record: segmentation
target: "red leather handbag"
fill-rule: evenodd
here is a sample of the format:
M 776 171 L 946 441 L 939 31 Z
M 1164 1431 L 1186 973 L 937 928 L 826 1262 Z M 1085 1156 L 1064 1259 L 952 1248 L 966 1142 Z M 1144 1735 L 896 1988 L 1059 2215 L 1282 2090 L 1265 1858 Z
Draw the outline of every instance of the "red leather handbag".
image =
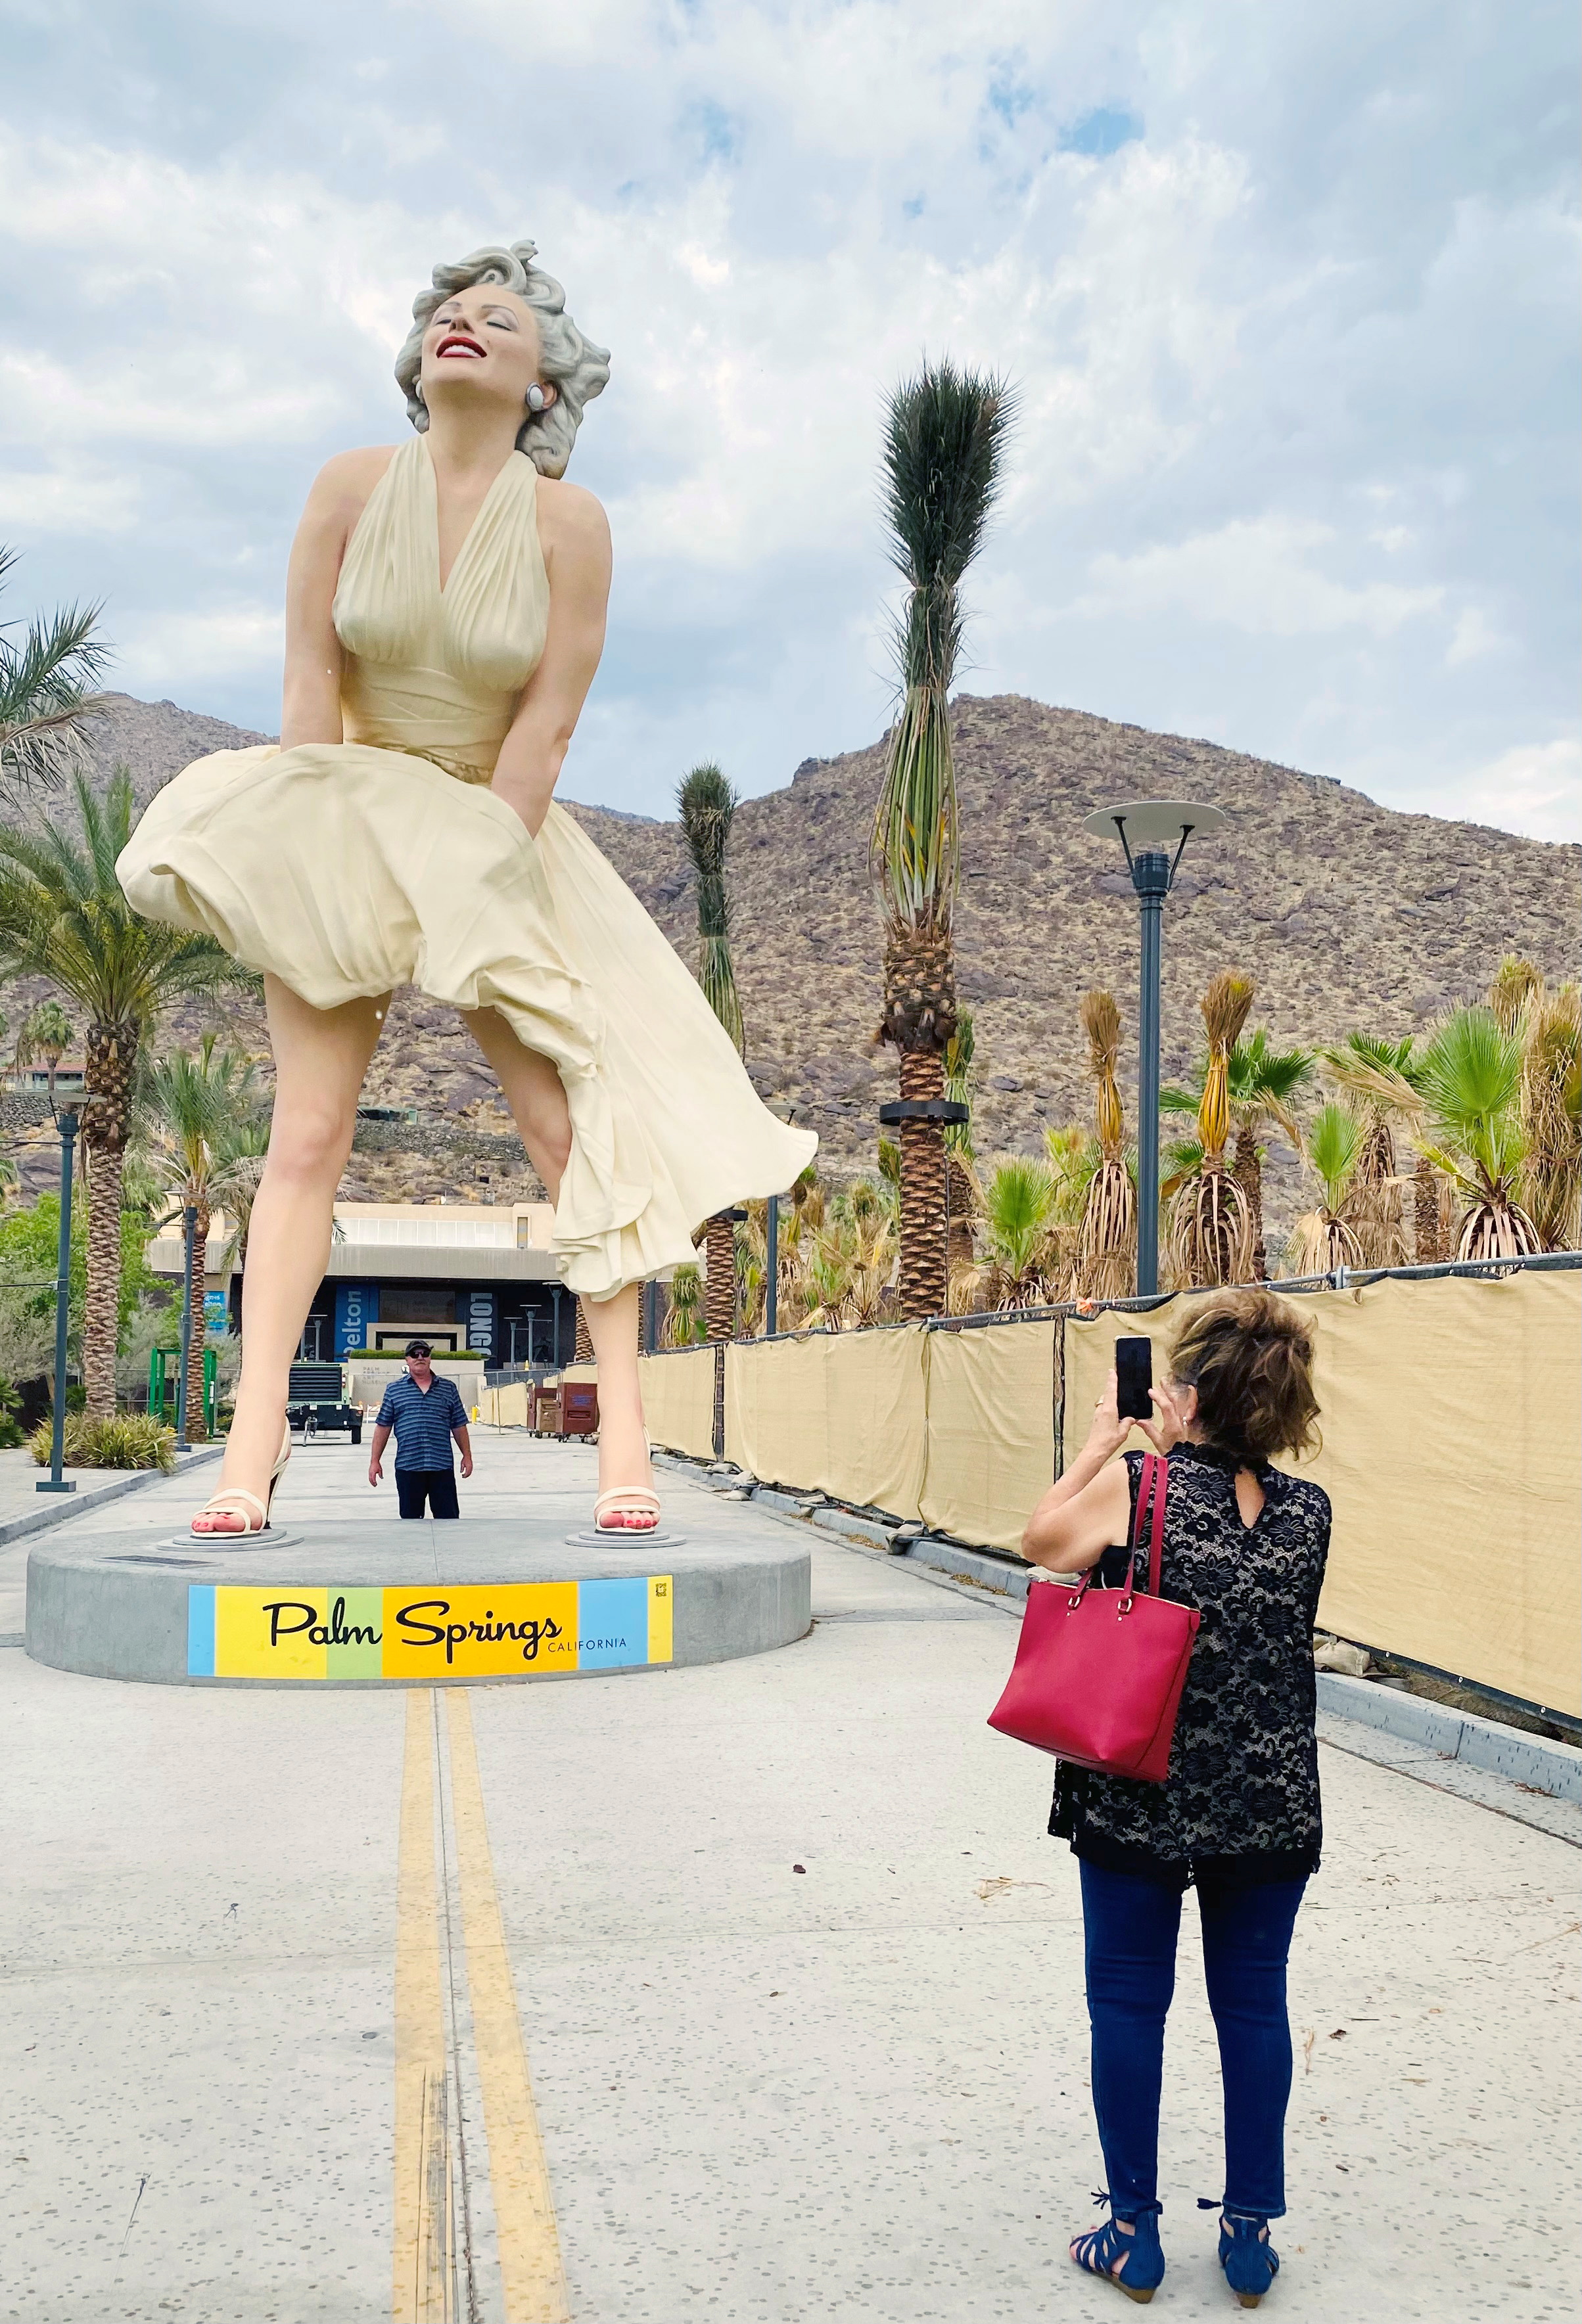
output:
M 1093 1586 L 1094 1567 L 1076 1587 L 1034 1582 L 1030 1588 L 1013 1670 L 988 1723 L 1003 1733 L 1084 1768 L 1143 1781 L 1165 1782 L 1178 1711 L 1200 1617 L 1198 1611 L 1160 1596 L 1162 1539 L 1169 1471 L 1166 1460 L 1149 1453 L 1143 1461 L 1132 1539 L 1133 1554 L 1142 1542 L 1146 1512 L 1152 1503 L 1149 1577 L 1145 1592 L 1130 1579 L 1116 1591 Z

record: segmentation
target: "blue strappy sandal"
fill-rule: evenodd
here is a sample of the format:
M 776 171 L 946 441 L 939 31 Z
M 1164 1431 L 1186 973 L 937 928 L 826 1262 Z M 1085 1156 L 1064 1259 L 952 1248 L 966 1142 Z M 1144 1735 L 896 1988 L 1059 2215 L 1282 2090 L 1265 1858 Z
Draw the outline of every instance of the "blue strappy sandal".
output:
M 1157 2223 L 1162 2207 L 1157 2201 L 1141 2208 L 1129 2221 L 1134 2230 L 1130 2236 L 1122 2234 L 1114 2217 L 1101 2227 L 1073 2239 L 1069 2254 L 1080 2267 L 1113 2283 L 1136 2303 L 1149 2303 L 1163 2276 L 1165 2266 Z M 1095 2202 L 1108 2203 L 1111 2200 L 1107 2190 L 1096 2190 Z M 1124 2261 L 1119 2273 L 1115 2273 L 1116 2261 Z
M 1269 2239 L 1268 2222 L 1264 2216 L 1222 2207 L 1220 2219 L 1218 2256 L 1228 2284 L 1244 2308 L 1258 2307 L 1280 2269 L 1280 2258 Z

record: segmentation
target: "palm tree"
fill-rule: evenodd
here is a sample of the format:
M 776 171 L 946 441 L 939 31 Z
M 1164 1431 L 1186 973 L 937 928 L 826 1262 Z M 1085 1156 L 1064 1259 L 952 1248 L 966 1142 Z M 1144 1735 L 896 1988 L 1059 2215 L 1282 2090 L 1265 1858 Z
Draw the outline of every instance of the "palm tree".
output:
M 202 1360 L 206 1337 L 205 1282 L 207 1244 L 214 1211 L 230 1205 L 245 1141 L 236 1138 L 242 1124 L 257 1120 L 253 1061 L 236 1052 L 217 1052 L 214 1036 L 208 1036 L 197 1054 L 179 1048 L 144 1064 L 139 1076 L 136 1124 L 142 1143 L 167 1198 L 166 1220 L 193 1208 L 195 1259 L 190 1296 L 186 1412 L 188 1437 L 201 1442 L 207 1435 L 201 1393 Z M 245 1183 L 256 1184 L 244 1172 Z
M 808 1327 L 837 1331 L 865 1326 L 879 1321 L 897 1255 L 896 1206 L 883 1184 L 862 1178 L 838 1192 L 810 1239 L 804 1237 L 802 1263 L 810 1305 L 804 1319 Z
M 1278 1128 L 1299 1156 L 1302 1150 L 1302 1135 L 1291 1103 L 1300 1088 L 1312 1077 L 1313 1055 L 1301 1047 L 1281 1051 L 1271 1048 L 1267 1031 L 1262 1028 L 1231 1046 L 1226 1066 L 1226 1093 L 1235 1139 L 1232 1175 L 1245 1198 L 1251 1226 L 1250 1274 L 1256 1282 L 1268 1279 L 1262 1184 L 1263 1137 L 1271 1124 Z M 1163 1111 L 1196 1114 L 1201 1103 L 1208 1067 L 1205 1059 L 1190 1085 L 1161 1090 L 1161 1105 Z
M 984 1305 L 1001 1311 L 1046 1305 L 1057 1295 L 1062 1259 L 1058 1220 L 1061 1185 L 1055 1166 L 1032 1157 L 1018 1156 L 1002 1159 L 982 1183 L 980 1201 L 985 1257 L 977 1275 Z
M 942 362 L 902 383 L 889 401 L 883 457 L 885 509 L 893 559 L 907 584 L 907 603 L 894 636 L 901 694 L 871 843 L 871 860 L 881 890 L 885 934 L 881 1037 L 899 1052 L 901 1097 L 906 1104 L 933 1105 L 943 1098 L 945 1052 L 958 1024 L 951 918 L 959 875 L 959 829 L 948 705 L 964 632 L 960 584 L 981 543 L 999 483 L 1013 409 L 1004 382 Z M 936 1314 L 946 1305 L 946 1150 L 939 1121 L 923 1116 L 901 1122 L 902 1185 L 901 1305 L 909 1318 Z
M 0 785 L 14 799 L 35 788 L 51 788 L 76 764 L 86 724 L 102 714 L 107 698 L 97 689 L 109 651 L 94 635 L 101 607 L 73 605 L 32 622 L 20 642 L 5 634 L 18 624 L 0 620 Z M 0 585 L 16 565 L 16 552 L 0 547 Z
M 58 1001 L 47 1001 L 37 1005 L 28 1016 L 19 1034 L 14 1052 L 14 1064 L 20 1072 L 42 1060 L 46 1067 L 48 1097 L 51 1113 L 54 1110 L 56 1079 L 60 1061 L 70 1045 L 74 1031 L 69 1018 Z
M 1358 1229 L 1371 1264 L 1400 1264 L 1407 1250 L 1403 1221 L 1394 1231 L 1385 1194 L 1388 1182 L 1401 1183 L 1395 1159 L 1395 1132 L 1403 1130 L 1416 1149 L 1412 1176 L 1413 1234 L 1411 1255 L 1419 1265 L 1438 1265 L 1449 1256 L 1442 1196 L 1446 1180 L 1425 1146 L 1421 1057 L 1412 1035 L 1393 1041 L 1354 1030 L 1341 1046 L 1321 1052 L 1325 1072 L 1361 1111 L 1368 1128 L 1368 1145 L 1358 1175 L 1369 1189 L 1359 1204 Z
M 1121 1031 L 1120 1013 L 1112 993 L 1097 989 L 1083 996 L 1079 1015 L 1088 1047 L 1089 1068 L 1095 1083 L 1095 1123 L 1100 1158 L 1087 1191 L 1073 1288 L 1079 1298 L 1115 1299 L 1132 1296 L 1136 1283 L 1137 1215 L 1135 1188 L 1124 1146 L 1124 1117 L 1116 1078 Z
M 696 1264 L 689 1262 L 677 1268 L 669 1286 L 670 1301 L 663 1331 L 664 1344 L 669 1347 L 690 1347 L 697 1342 L 698 1336 L 698 1311 L 702 1298 L 702 1281 Z
M 1224 1162 L 1232 1126 L 1228 1061 L 1244 1028 L 1255 990 L 1250 979 L 1234 972 L 1223 972 L 1213 979 L 1200 1005 L 1207 1038 L 1207 1058 L 1197 1111 L 1200 1156 L 1196 1170 L 1180 1185 L 1172 1206 L 1170 1230 L 1172 1267 L 1179 1287 L 1199 1287 L 1245 1281 L 1252 1267 L 1252 1217 L 1247 1195 Z
M 165 1007 L 179 1000 L 249 978 L 211 938 L 147 922 L 131 909 L 114 870 L 134 825 L 134 802 L 130 776 L 120 768 L 102 797 L 79 771 L 72 778 L 79 830 L 45 816 L 26 833 L 0 827 L 0 976 L 42 975 L 79 1008 L 87 1019 L 83 1139 L 88 1160 L 88 1269 L 83 1363 L 87 1412 L 95 1418 L 114 1416 L 120 1250 L 121 1177 L 131 1124 L 133 1088 L 140 1043 Z
M 1347 1215 L 1368 1137 L 1368 1124 L 1348 1107 L 1332 1101 L 1321 1107 L 1309 1130 L 1305 1145 L 1305 1158 L 1319 1184 L 1321 1204 L 1299 1219 L 1293 1231 L 1288 1257 L 1296 1276 L 1315 1275 L 1365 1264 L 1365 1252 Z
M 745 1054 L 745 1027 L 730 946 L 730 908 L 726 875 L 726 847 L 739 796 L 717 764 L 704 763 L 694 768 L 679 787 L 677 799 L 684 842 L 696 874 L 699 947 L 698 976 L 705 997 L 740 1054 Z M 728 1213 L 717 1213 L 706 1225 L 706 1310 L 709 1340 L 728 1340 L 735 1336 L 737 1297 L 735 1223 Z
M 1344 1092 L 1362 1118 L 1365 1137 L 1353 1186 L 1351 1219 L 1368 1266 L 1403 1266 L 1410 1256 L 1431 1265 L 1441 1258 L 1439 1175 L 1428 1157 L 1419 1150 L 1413 1183 L 1415 1249 L 1408 1245 L 1395 1143 L 1397 1123 L 1414 1135 L 1420 1130 L 1423 1116 L 1414 1036 L 1393 1041 L 1354 1030 L 1340 1046 L 1319 1053 L 1327 1074 Z
M 1576 984 L 1568 982 L 1552 994 L 1540 990 L 1532 999 L 1524 1034 L 1522 1120 L 1527 1145 L 1522 1198 L 1546 1250 L 1575 1250 L 1582 1243 L 1582 1001 Z
M 949 1227 L 948 1257 L 950 1267 L 971 1264 L 974 1249 L 973 1233 L 974 1217 L 972 1170 L 975 1155 L 970 1114 L 976 1083 L 974 1017 L 968 1010 L 958 1008 L 955 1029 L 946 1045 L 943 1060 L 944 1091 L 946 1102 L 967 1107 L 968 1120 L 946 1125 L 944 1132 Z M 900 1149 L 895 1148 L 896 1184 L 899 1189 Z
M 1421 1065 L 1421 1093 L 1431 1140 L 1423 1140 L 1423 1151 L 1452 1181 L 1466 1204 L 1455 1253 L 1462 1260 L 1514 1257 L 1535 1252 L 1541 1247 L 1539 1231 L 1519 1200 L 1529 1143 L 1520 1120 L 1524 1056 L 1520 1031 L 1506 1030 L 1491 1007 L 1464 1007 L 1454 1011 L 1434 1034 Z

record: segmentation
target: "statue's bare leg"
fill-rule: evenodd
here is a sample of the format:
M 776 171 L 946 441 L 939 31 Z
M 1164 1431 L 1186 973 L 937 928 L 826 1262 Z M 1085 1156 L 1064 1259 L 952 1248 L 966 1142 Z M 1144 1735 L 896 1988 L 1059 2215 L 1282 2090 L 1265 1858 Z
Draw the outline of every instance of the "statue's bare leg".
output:
M 351 1148 L 362 1083 L 381 1031 L 388 999 L 356 1001 L 327 1011 L 314 1009 L 273 976 L 265 976 L 265 997 L 276 1079 L 269 1149 L 251 1217 L 243 1286 L 243 1363 L 223 1465 L 222 1486 L 242 1487 L 263 1499 L 282 1438 L 289 1376 L 314 1293 L 324 1277 L 330 1250 L 334 1199 Z
M 598 1371 L 600 1489 L 649 1485 L 651 1478 L 638 1375 L 639 1286 L 634 1283 L 607 1300 L 583 1303 Z M 550 1059 L 524 1047 L 498 1011 L 464 1011 L 465 1020 L 498 1079 L 531 1161 L 553 1203 L 570 1152 L 571 1133 L 568 1103 L 559 1073 Z

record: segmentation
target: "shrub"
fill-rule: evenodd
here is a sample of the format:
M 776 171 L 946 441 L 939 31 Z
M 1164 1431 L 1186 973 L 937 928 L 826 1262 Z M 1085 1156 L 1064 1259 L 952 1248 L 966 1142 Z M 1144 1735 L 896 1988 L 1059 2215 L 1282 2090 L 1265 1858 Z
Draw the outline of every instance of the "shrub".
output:
M 0 1449 L 12 1449 L 23 1444 L 27 1438 L 18 1421 L 21 1399 L 13 1381 L 0 1373 Z
M 171 1471 L 176 1466 L 173 1430 L 155 1416 L 131 1413 L 118 1414 L 110 1418 L 94 1419 L 68 1411 L 64 1432 L 64 1463 L 69 1467 Z M 36 1464 L 49 1466 L 52 1452 L 52 1419 L 45 1418 L 33 1432 L 29 1442 Z

